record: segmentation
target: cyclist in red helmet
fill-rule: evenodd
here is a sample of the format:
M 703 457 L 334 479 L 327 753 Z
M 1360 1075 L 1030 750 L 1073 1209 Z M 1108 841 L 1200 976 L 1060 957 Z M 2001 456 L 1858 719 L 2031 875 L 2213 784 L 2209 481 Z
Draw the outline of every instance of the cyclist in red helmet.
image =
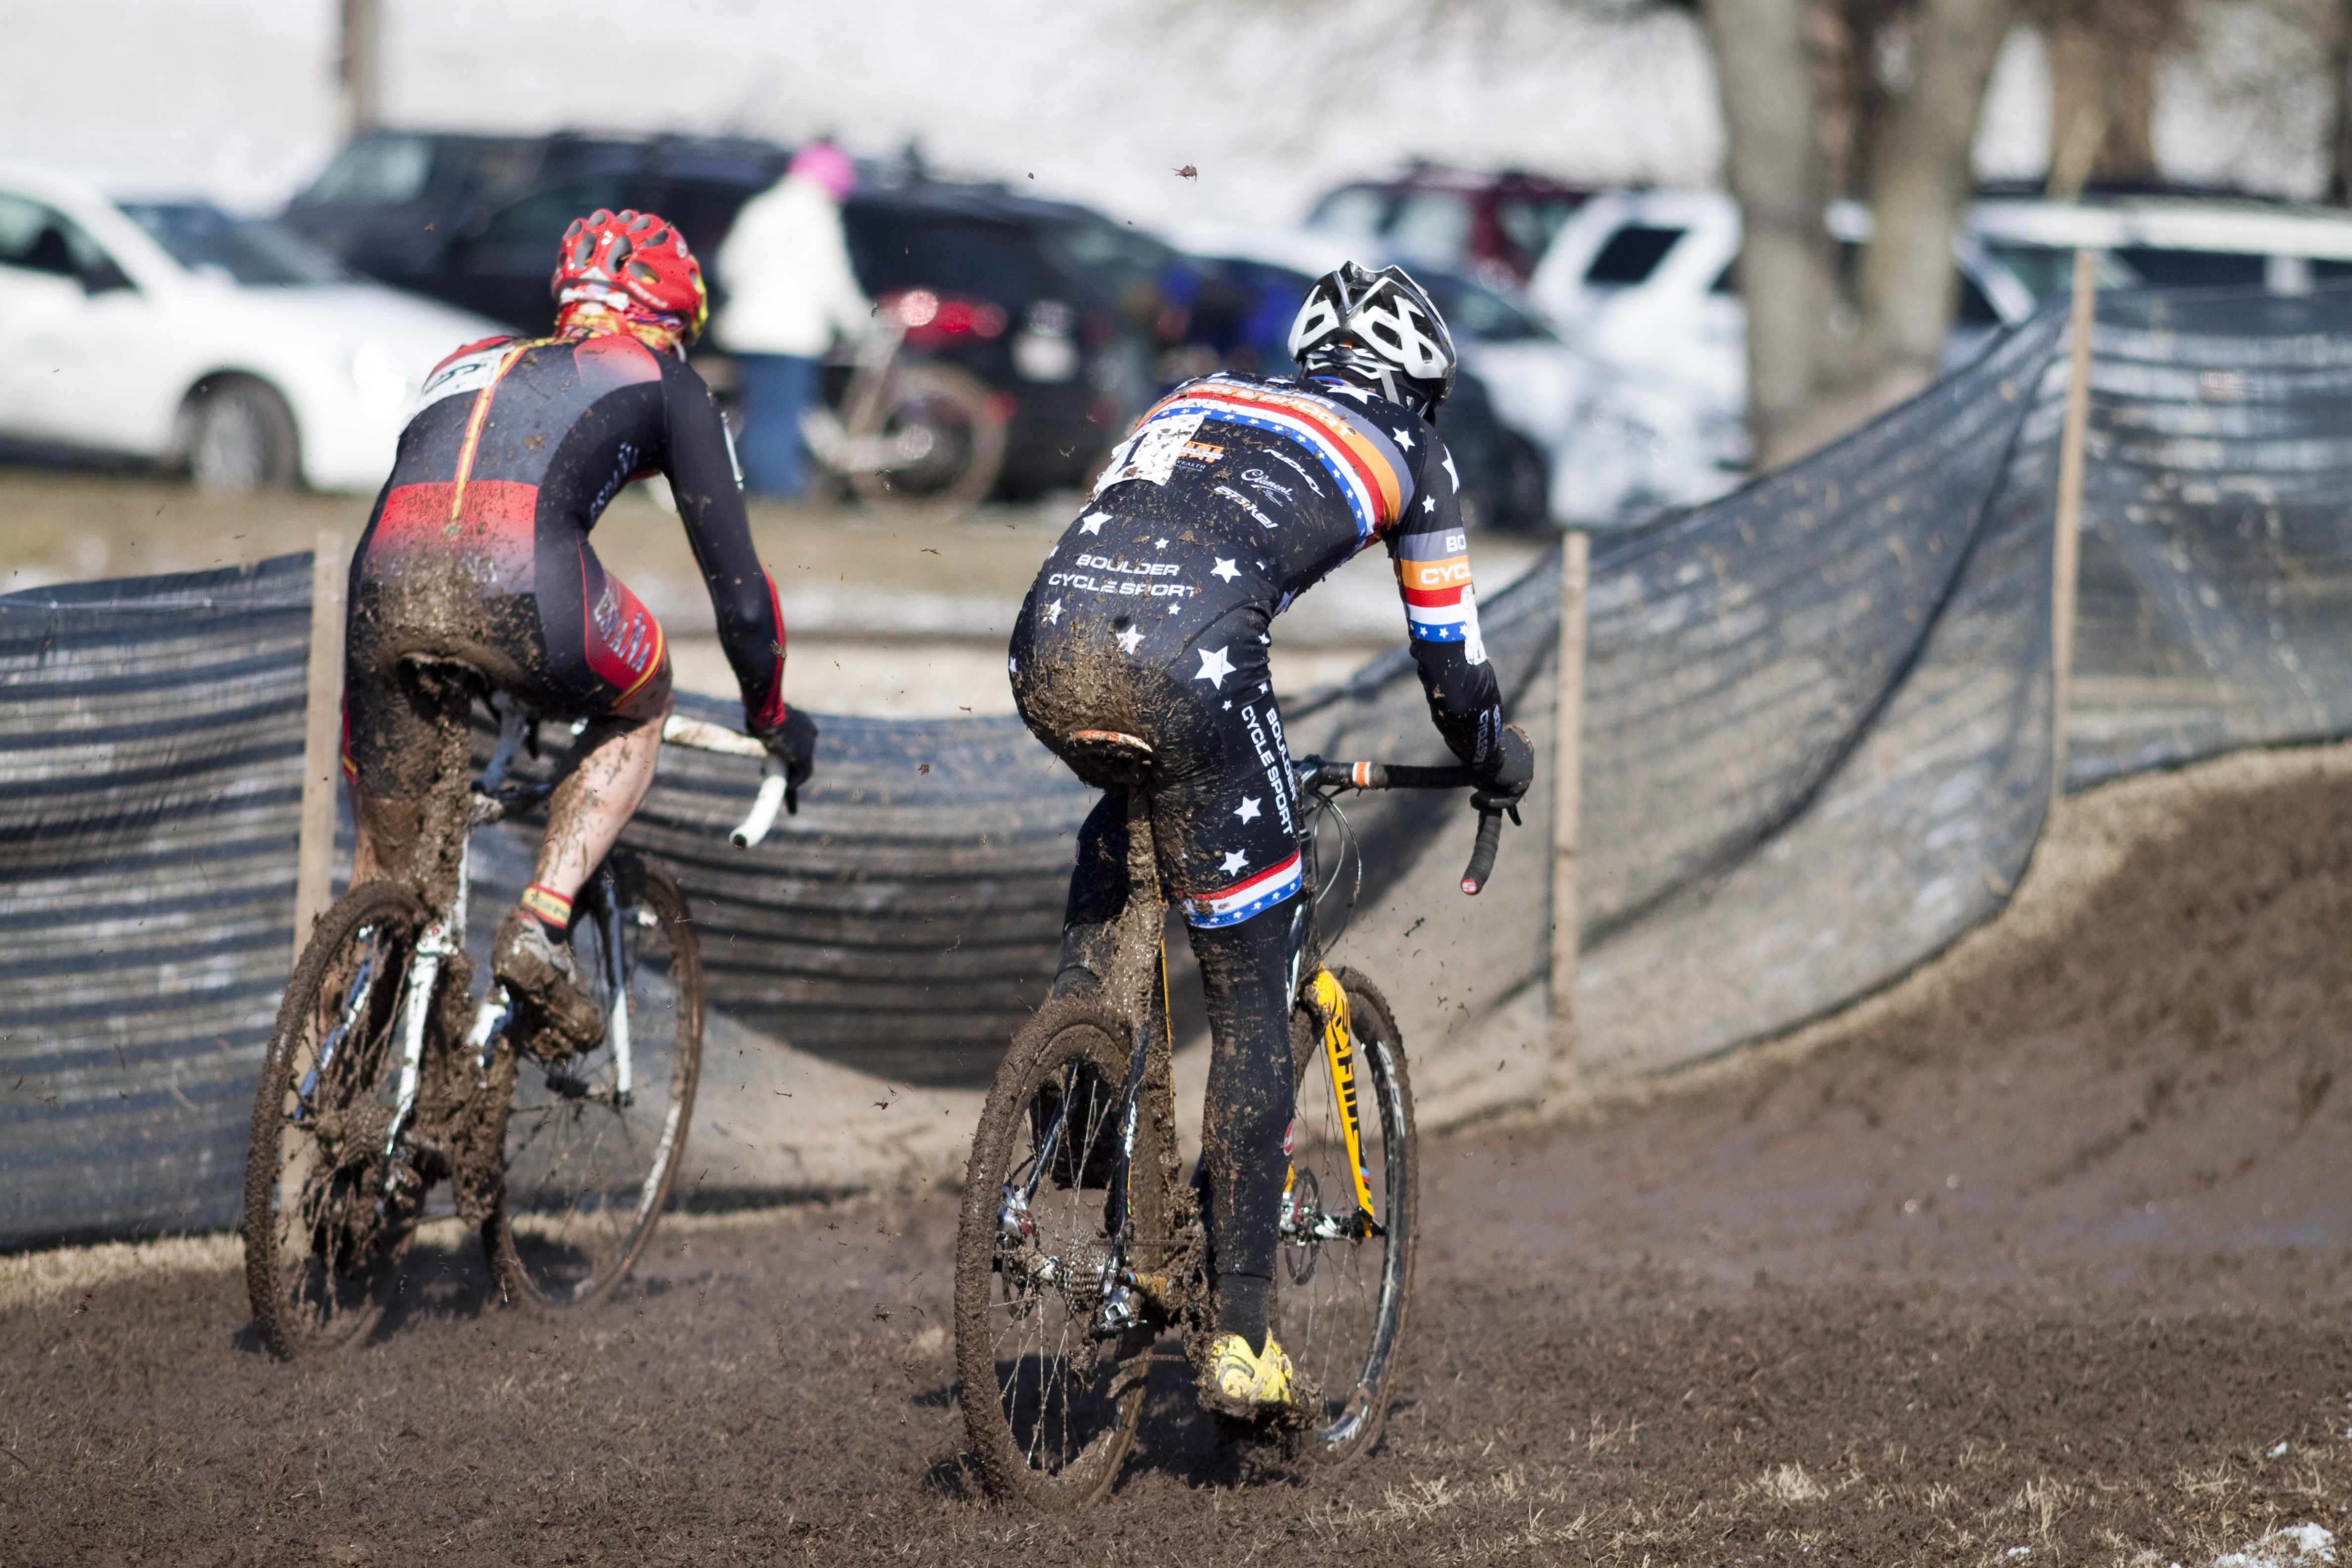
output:
M 572 898 L 612 847 L 653 781 L 662 722 L 671 708 L 670 667 L 663 629 L 628 587 L 601 564 L 588 537 L 607 503 L 632 479 L 665 474 L 711 599 L 723 647 L 740 683 L 747 727 L 782 761 L 794 789 L 812 771 L 816 727 L 783 700 L 784 631 L 772 582 L 753 551 L 730 442 L 707 387 L 682 355 L 708 315 L 700 268 L 677 230 L 655 215 L 599 210 L 568 227 L 551 287 L 558 310 L 551 336 L 493 338 L 460 348 L 427 377 L 350 570 L 344 759 L 359 826 L 352 880 L 389 876 L 429 885 L 449 869 L 420 863 L 419 828 L 435 776 L 435 697 L 405 660 L 421 654 L 462 661 L 543 715 L 585 721 L 550 809 L 534 878 L 493 943 L 493 971 L 531 1014 L 520 1036 L 544 1055 L 593 1047 L 604 1026 L 581 989 L 568 939 Z

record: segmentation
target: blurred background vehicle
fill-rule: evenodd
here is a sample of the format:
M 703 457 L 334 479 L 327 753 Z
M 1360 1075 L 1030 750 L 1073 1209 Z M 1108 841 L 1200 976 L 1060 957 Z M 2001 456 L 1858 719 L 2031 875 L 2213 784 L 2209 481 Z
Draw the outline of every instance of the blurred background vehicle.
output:
M 1574 435 L 1556 466 L 1552 507 L 1563 520 L 1601 526 L 1665 506 L 1706 500 L 1737 484 L 1746 469 L 1747 311 L 1738 291 L 1739 214 L 1732 198 L 1717 190 L 1623 192 L 1597 196 L 1564 226 L 1530 280 L 1529 300 L 1604 370 L 1586 387 Z M 2256 286 L 2286 295 L 2306 291 L 2316 282 L 2352 277 L 2352 217 L 2341 210 L 2208 195 L 2093 191 L 2075 203 L 2051 202 L 2027 191 L 1988 191 L 1964 211 L 1953 248 L 1958 305 L 1942 353 L 1946 371 L 1971 360 L 1994 335 L 2068 289 L 2074 249 L 2099 251 L 2101 288 Z M 1847 201 L 1832 205 L 1824 220 L 1849 261 L 1874 226 L 1868 210 Z
M 1594 194 L 1593 187 L 1565 184 L 1517 170 L 1476 172 L 1417 162 L 1395 178 L 1349 183 L 1325 195 L 1310 211 L 1307 225 L 1353 240 L 1376 240 L 1405 263 L 1443 266 L 1507 285 L 1524 285 L 1565 221 Z
M 496 330 L 480 317 L 364 281 L 286 228 L 190 201 L 111 201 L 86 186 L 32 169 L 0 165 L 0 439 L 16 458 L 127 460 L 186 467 L 206 489 L 236 491 L 305 483 L 320 489 L 372 489 L 382 483 L 412 400 L 426 372 L 455 347 Z
M 1002 187 L 933 181 L 911 155 L 895 165 L 867 167 L 842 211 L 853 267 L 870 298 L 924 291 L 940 302 L 929 321 L 907 330 L 900 354 L 959 367 L 993 395 L 1007 429 L 997 493 L 1018 498 L 1078 483 L 1150 393 L 1151 333 L 1160 310 L 1149 242 L 1087 208 L 1015 196 Z M 370 275 L 495 316 L 518 330 L 541 330 L 547 317 L 550 259 L 568 221 L 599 206 L 656 211 L 675 223 L 698 255 L 711 258 L 740 207 L 780 177 L 790 150 L 744 139 L 561 135 L 514 138 L 377 131 L 353 139 L 286 212 L 284 219 Z M 830 361 L 825 390 L 836 406 L 853 374 L 857 345 L 843 343 Z M 695 361 L 724 399 L 735 379 L 726 355 L 708 348 Z

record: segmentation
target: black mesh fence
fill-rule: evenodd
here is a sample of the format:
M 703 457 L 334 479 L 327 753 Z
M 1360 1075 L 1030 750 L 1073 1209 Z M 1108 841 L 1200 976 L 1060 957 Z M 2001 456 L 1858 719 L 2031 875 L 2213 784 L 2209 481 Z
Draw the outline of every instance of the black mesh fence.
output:
M 309 558 L 297 556 L 252 569 L 64 586 L 0 596 L 0 1241 L 223 1226 L 236 1215 L 253 1082 L 290 958 L 310 620 Z
M 2104 297 L 2095 345 L 2067 777 L 2074 786 L 2251 744 L 2340 735 L 2352 730 L 2352 296 L 2335 290 L 2295 299 L 2231 291 Z
M 1601 542 L 1592 553 L 1585 710 L 1578 1062 L 1601 1077 L 1654 1071 L 1781 1030 L 1889 982 L 2000 909 L 2032 855 L 2052 788 L 2051 562 L 2067 332 L 2054 309 L 2006 336 L 1979 363 L 1827 451 L 1722 500 Z M 253 571 L 48 590 L 0 602 L 0 1242 L 221 1223 L 234 1212 L 247 1099 L 288 955 L 307 622 L 307 563 L 290 559 Z M 2352 291 L 2295 300 L 2242 294 L 2107 296 L 2097 332 L 2067 779 L 2073 786 L 2240 746 L 2352 732 Z M 1091 797 L 1013 721 L 828 720 L 818 781 L 768 846 L 738 853 L 723 838 L 757 782 L 753 764 L 671 749 L 628 840 L 677 865 L 694 901 L 715 1005 L 793 1045 L 898 1080 L 978 1083 L 1048 982 L 1074 831 Z M 1541 1036 L 1549 924 L 1546 777 L 1486 896 L 1454 894 L 1471 826 L 1458 797 L 1358 797 L 1347 810 L 1361 868 L 1343 954 L 1382 978 L 1413 1047 L 1417 1094 L 1453 1116 L 1537 1091 L 1489 1047 Z M 1287 712 L 1294 751 L 1414 761 L 1440 755 L 1402 652 Z M 1559 626 L 1556 555 L 1481 605 L 1486 643 L 1512 709 L 1549 756 Z M 478 839 L 484 908 L 528 877 L 532 823 Z M 687 699 L 682 707 L 726 721 L 730 707 Z

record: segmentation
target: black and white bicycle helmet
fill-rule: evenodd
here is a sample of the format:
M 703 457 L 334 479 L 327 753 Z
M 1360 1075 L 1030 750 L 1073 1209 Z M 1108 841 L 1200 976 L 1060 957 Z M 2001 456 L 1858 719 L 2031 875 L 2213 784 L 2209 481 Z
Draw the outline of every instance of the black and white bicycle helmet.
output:
M 1431 299 L 1402 268 L 1390 266 L 1374 272 L 1350 262 L 1318 279 L 1308 290 L 1289 334 L 1287 349 L 1303 373 L 1340 369 L 1377 383 L 1384 397 L 1432 417 L 1454 388 L 1459 361 L 1448 330 Z

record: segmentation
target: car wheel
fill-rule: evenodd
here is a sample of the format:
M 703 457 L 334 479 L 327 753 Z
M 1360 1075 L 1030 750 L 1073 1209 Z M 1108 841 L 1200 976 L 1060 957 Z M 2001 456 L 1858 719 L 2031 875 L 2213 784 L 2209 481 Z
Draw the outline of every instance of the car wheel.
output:
M 282 398 L 268 385 L 248 376 L 209 377 L 192 391 L 184 408 L 184 434 L 181 447 L 189 473 L 199 489 L 215 493 L 237 494 L 293 487 L 299 472 L 296 425 Z
M 1515 435 L 1507 435 L 1500 444 L 1498 480 L 1495 488 L 1493 526 L 1510 531 L 1538 531 L 1549 528 L 1549 478 L 1543 458 L 1530 443 Z

